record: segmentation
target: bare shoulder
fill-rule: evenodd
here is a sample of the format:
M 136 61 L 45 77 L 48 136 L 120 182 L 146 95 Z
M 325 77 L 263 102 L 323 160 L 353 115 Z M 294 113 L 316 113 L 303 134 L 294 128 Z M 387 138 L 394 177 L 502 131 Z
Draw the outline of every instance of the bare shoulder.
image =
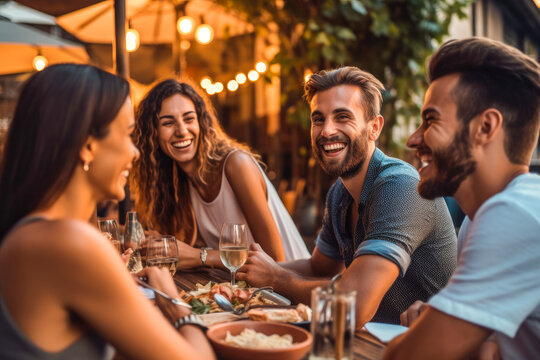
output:
M 243 151 L 236 151 L 230 154 L 225 165 L 225 172 L 229 180 L 233 180 L 242 181 L 242 179 L 247 180 L 246 176 L 250 177 L 255 176 L 262 179 L 262 175 L 257 165 L 255 160 L 252 156 L 247 153 Z

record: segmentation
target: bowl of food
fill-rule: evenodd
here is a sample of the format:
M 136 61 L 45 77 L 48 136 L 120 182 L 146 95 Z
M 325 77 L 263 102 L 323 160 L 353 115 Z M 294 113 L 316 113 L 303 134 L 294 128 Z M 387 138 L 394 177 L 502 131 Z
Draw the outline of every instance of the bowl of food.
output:
M 273 360 L 277 359 L 282 360 L 299 360 L 303 358 L 310 349 L 312 342 L 311 334 L 302 328 L 284 323 L 244 320 L 215 325 L 210 328 L 207 333 L 209 339 L 219 359 L 230 360 Z

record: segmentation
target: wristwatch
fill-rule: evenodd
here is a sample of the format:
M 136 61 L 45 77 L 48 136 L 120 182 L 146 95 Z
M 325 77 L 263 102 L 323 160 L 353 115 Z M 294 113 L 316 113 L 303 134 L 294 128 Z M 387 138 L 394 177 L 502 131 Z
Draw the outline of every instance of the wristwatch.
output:
M 179 319 L 174 322 L 174 326 L 177 330 L 181 328 L 182 326 L 187 325 L 193 325 L 198 327 L 204 331 L 204 332 L 208 329 L 205 325 L 202 319 L 198 315 L 194 314 L 190 314 Z
M 200 254 L 200 258 L 203 266 L 206 266 L 207 254 L 207 250 L 209 249 L 204 247 L 199 250 L 201 250 Z

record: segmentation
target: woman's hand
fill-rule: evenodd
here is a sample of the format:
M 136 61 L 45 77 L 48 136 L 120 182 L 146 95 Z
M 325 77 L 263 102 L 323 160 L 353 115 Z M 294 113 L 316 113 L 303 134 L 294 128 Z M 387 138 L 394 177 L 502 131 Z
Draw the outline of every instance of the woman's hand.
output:
M 121 255 L 122 260 L 126 266 L 126 268 L 129 262 L 130 257 L 133 252 L 133 249 L 129 248 Z
M 146 275 L 148 278 L 148 283 L 157 289 L 162 291 L 172 298 L 179 298 L 179 293 L 168 269 L 164 267 L 160 268 L 156 266 L 146 267 Z M 165 316 L 168 318 L 171 323 L 182 317 L 190 314 L 190 310 L 187 308 L 173 304 L 168 300 L 156 294 L 156 303 Z
M 180 254 L 179 258 L 178 269 L 187 269 L 202 266 L 202 263 L 200 257 L 201 250 L 193 247 L 183 242 L 177 240 L 178 250 L 179 254 Z

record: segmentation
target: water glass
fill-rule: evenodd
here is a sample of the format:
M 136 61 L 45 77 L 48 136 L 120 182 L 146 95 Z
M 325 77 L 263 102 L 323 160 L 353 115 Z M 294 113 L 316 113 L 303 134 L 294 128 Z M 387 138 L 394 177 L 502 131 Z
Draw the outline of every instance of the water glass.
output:
M 312 290 L 312 316 L 311 331 L 313 338 L 312 350 L 309 359 L 312 360 L 329 360 L 342 359 L 353 360 L 353 343 L 355 327 L 355 313 L 356 291 L 336 290 L 331 290 L 327 287 L 318 287 Z
M 162 235 L 158 236 L 150 236 L 146 244 L 146 266 L 152 266 L 165 267 L 169 269 L 171 276 L 174 276 L 179 262 L 179 256 L 177 243 L 175 237 L 170 235 Z
M 107 239 L 111 241 L 113 245 L 121 255 L 122 251 L 122 243 L 119 228 L 116 220 L 112 219 L 98 219 L 98 227 L 101 232 Z

